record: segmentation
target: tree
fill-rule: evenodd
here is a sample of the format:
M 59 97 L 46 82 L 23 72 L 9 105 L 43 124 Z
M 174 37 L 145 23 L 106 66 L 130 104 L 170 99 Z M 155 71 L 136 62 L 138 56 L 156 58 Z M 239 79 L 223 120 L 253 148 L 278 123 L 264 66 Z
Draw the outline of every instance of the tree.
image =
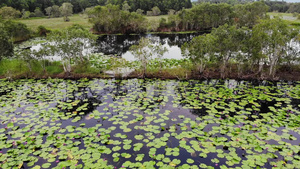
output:
M 160 15 L 161 11 L 157 6 L 156 6 L 152 8 L 153 15 L 156 16 Z
M 38 50 L 33 50 L 32 53 L 36 60 L 38 60 L 42 68 L 44 73 L 46 73 L 46 57 L 50 55 L 52 52 L 53 54 L 53 49 L 52 51 L 51 46 L 50 44 L 46 44 L 44 45 Z
M 269 76 L 273 78 L 274 78 L 276 70 L 276 67 L 281 58 L 281 57 L 285 55 L 285 51 L 287 44 L 291 41 L 292 37 L 291 30 L 287 24 L 280 19 L 280 18 L 277 17 L 273 19 L 261 20 L 259 24 L 255 25 L 253 29 L 253 37 L 252 35 L 253 40 L 257 43 L 260 48 L 260 50 L 261 54 L 266 56 L 268 58 L 269 68 Z
M 8 36 L 9 36 L 11 41 L 16 42 L 23 41 L 29 39 L 31 35 L 31 31 L 28 29 L 27 25 L 24 24 L 19 22 L 8 20 L 3 22 L 3 26 L 6 31 Z
M 44 13 L 40 10 L 41 9 L 37 7 L 34 11 L 34 16 L 37 17 L 44 17 Z
M 168 12 L 168 15 L 173 15 L 177 12 L 173 9 L 170 9 Z
M 139 9 L 137 9 L 136 12 L 137 13 L 141 15 L 143 15 L 144 11 L 145 10 Z
M 52 7 L 49 7 L 45 9 L 46 13 L 48 16 L 48 18 L 50 18 L 52 14 Z
M 127 1 L 124 1 L 122 5 L 122 10 L 124 11 L 128 11 L 128 13 L 131 8 L 128 4 Z
M 60 17 L 61 15 L 60 9 L 59 6 L 55 5 L 53 5 L 52 8 L 52 17 Z
M 216 48 L 215 50 L 216 38 L 211 34 L 204 34 L 206 35 L 201 35 L 192 39 L 192 41 L 188 43 L 185 43 L 182 47 L 183 55 L 187 57 L 196 65 L 198 69 L 200 74 L 202 74 L 204 71 L 206 67 L 207 63 L 213 59 L 215 59 L 211 57 L 215 54 Z
M 135 12 L 131 12 L 120 10 L 119 6 L 108 4 L 110 5 L 102 6 L 97 6 L 87 12 L 88 13 L 89 21 L 90 22 L 94 24 L 93 29 L 95 32 L 100 33 L 104 32 L 107 33 L 131 33 L 138 33 L 145 32 L 146 30 L 146 24 L 147 22 L 143 16 Z
M 61 15 L 64 17 L 64 21 L 67 21 L 65 22 L 69 21 L 69 18 L 67 18 L 73 14 L 73 5 L 70 3 L 63 3 L 61 7 L 60 8 Z
M 21 12 L 11 7 L 2 7 L 0 10 L 0 16 L 4 19 L 12 19 L 19 18 L 21 16 Z
M 83 11 L 88 7 L 91 5 L 89 1 L 87 0 L 79 0 L 79 6 L 80 6 L 82 11 Z
M 1 23 L 0 24 L 0 60 L 2 60 L 2 58 L 8 57 L 12 56 L 14 52 L 13 49 L 13 44 L 10 39 L 10 38 Z
M 31 74 L 32 70 L 33 66 L 32 67 L 32 62 L 34 59 L 31 49 L 22 49 L 16 53 L 16 55 L 17 57 L 25 62 Z
M 96 37 L 87 30 L 81 26 L 79 25 L 73 25 L 72 27 L 65 29 L 61 31 L 55 31 L 51 32 L 47 38 L 49 39 L 49 43 L 51 44 L 51 48 L 55 54 L 61 58 L 64 70 L 67 76 L 71 75 L 72 68 L 72 64 L 77 63 L 83 63 L 90 58 L 87 58 L 92 51 L 93 49 L 93 44 L 95 43 Z
M 149 16 L 153 16 L 153 11 L 147 11 L 146 15 Z
M 165 47 L 160 43 L 159 43 L 153 46 L 153 53 L 156 54 L 157 58 L 159 59 L 160 67 L 160 74 L 162 70 L 162 58 L 165 53 L 168 52 L 168 49 Z
M 142 75 L 144 79 L 147 75 L 147 65 L 149 60 L 151 59 L 153 46 L 151 45 L 151 41 L 148 39 L 143 37 L 139 40 L 139 44 L 138 45 L 134 45 L 130 47 L 130 50 L 133 54 L 136 59 L 141 62 L 141 64 L 143 72 Z
M 31 13 L 28 11 L 22 10 L 22 19 L 28 19 L 29 18 Z
M 213 29 L 212 34 L 216 39 L 216 43 L 215 47 L 216 51 L 214 52 L 218 53 L 219 59 L 221 63 L 221 67 L 220 71 L 221 75 L 221 78 L 225 78 L 225 77 L 227 70 L 228 63 L 231 58 L 240 51 L 242 47 L 242 43 L 244 36 L 242 36 L 246 33 L 241 29 L 238 29 L 234 26 L 230 26 L 226 24 L 217 28 Z

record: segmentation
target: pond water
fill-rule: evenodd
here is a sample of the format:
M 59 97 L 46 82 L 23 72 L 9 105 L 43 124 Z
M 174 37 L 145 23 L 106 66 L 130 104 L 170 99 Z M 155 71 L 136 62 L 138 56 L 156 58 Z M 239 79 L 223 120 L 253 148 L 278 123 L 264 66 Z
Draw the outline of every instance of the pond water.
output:
M 106 55 L 111 55 L 120 57 L 124 58 L 129 61 L 136 60 L 132 54 L 128 49 L 133 45 L 137 45 L 139 40 L 143 37 L 149 38 L 153 44 L 161 43 L 165 47 L 169 50 L 163 55 L 163 58 L 170 59 L 181 59 L 183 58 L 180 47 L 186 42 L 188 42 L 194 37 L 200 35 L 200 33 L 186 33 L 184 34 L 156 34 L 134 35 L 103 35 L 98 37 L 97 43 L 94 50 L 94 53 L 102 53 Z M 38 50 L 47 42 L 43 39 L 37 38 L 32 40 L 24 42 L 18 45 L 17 48 L 26 49 L 30 48 L 32 50 Z M 60 58 L 56 56 L 49 56 L 49 59 L 54 60 L 60 60 Z M 152 57 L 154 58 L 157 56 L 153 55 Z
M 253 82 L 229 80 L 225 81 L 214 80 L 206 81 L 191 80 L 187 81 L 138 79 L 124 80 L 81 80 L 77 81 L 54 79 L 46 80 L 20 80 L 12 82 L 0 80 L 0 168 L 68 168 L 143 168 L 225 168 L 229 167 L 244 168 L 271 168 L 275 166 L 282 168 L 298 168 L 300 161 L 300 108 L 300 82 Z
M 186 42 L 189 42 L 194 37 L 200 35 L 200 33 L 188 33 L 184 34 L 157 34 L 135 35 L 104 35 L 99 37 L 97 41 L 98 46 L 97 47 L 97 52 L 103 53 L 107 55 L 115 55 L 120 56 L 125 59 L 130 61 L 135 60 L 134 56 L 132 54 L 129 50 L 130 46 L 135 45 L 137 45 L 139 40 L 143 37 L 149 38 L 153 44 L 161 43 L 165 47 L 167 48 L 168 52 L 166 52 L 163 56 L 163 58 L 172 59 L 181 59 L 183 58 L 180 47 Z M 153 58 L 157 57 L 154 54 Z

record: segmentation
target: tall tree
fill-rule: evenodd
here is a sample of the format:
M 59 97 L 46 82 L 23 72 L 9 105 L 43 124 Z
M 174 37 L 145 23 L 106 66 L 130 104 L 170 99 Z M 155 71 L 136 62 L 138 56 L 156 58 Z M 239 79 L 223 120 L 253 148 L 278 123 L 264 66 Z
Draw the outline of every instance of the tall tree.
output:
M 61 7 L 60 8 L 61 15 L 64 17 L 64 21 L 69 21 L 69 18 L 67 18 L 73 14 L 73 5 L 70 3 L 63 3 Z
M 61 31 L 54 31 L 49 34 L 48 38 L 52 47 L 52 49 L 56 54 L 57 55 L 61 57 L 62 62 L 65 73 L 69 76 L 71 74 L 72 68 L 72 64 L 77 63 L 81 63 L 88 59 L 89 54 L 91 53 L 93 48 L 92 47 L 96 39 L 94 35 L 92 34 L 87 30 L 81 26 L 79 25 L 73 25 L 72 27 L 65 29 Z
M 217 43 L 216 41 L 216 37 L 211 34 L 204 34 L 206 35 L 201 35 L 192 39 L 192 41 L 188 43 L 185 43 L 182 47 L 183 55 L 187 57 L 196 65 L 198 69 L 200 74 L 202 74 L 204 71 L 208 62 L 212 60 L 216 50 L 215 45 Z
M 5 29 L 1 24 L 0 22 L 0 61 L 3 58 L 12 56 L 14 51 L 13 50 L 13 43 L 11 41 L 9 36 L 5 30 Z
M 148 63 L 151 58 L 152 54 L 152 52 L 151 52 L 153 47 L 150 40 L 146 38 L 141 38 L 138 45 L 134 45 L 130 47 L 130 50 L 133 54 L 136 59 L 141 62 L 141 67 L 143 72 L 142 73 L 143 78 L 145 78 L 147 75 L 147 67 Z
M 21 12 L 11 7 L 2 7 L 0 10 L 0 16 L 4 19 L 12 19 L 19 18 L 21 16 Z
M 48 16 L 48 18 L 50 18 L 52 14 L 52 7 L 49 7 L 45 9 L 46 13 Z
M 280 18 L 277 17 L 273 19 L 261 20 L 259 24 L 255 25 L 253 29 L 253 37 L 252 35 L 253 41 L 254 41 L 259 45 L 261 54 L 265 55 L 268 59 L 269 67 L 269 76 L 271 77 L 275 77 L 276 67 L 282 56 L 284 56 L 286 51 L 285 51 L 287 44 L 291 41 L 292 37 L 292 35 L 291 30 L 287 24 L 280 19 Z

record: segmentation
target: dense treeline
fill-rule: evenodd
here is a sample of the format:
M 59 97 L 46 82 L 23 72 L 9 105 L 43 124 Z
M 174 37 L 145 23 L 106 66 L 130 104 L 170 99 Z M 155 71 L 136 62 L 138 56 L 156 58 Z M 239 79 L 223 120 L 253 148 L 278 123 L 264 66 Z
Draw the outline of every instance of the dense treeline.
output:
M 163 14 L 167 14 L 169 10 L 173 9 L 174 10 L 178 11 L 182 9 L 183 8 L 191 8 L 192 6 L 191 0 L 100 0 L 101 4 L 105 4 L 109 3 L 123 7 L 126 3 L 130 6 L 130 11 L 135 11 L 139 9 L 143 10 L 144 12 L 149 11 L 151 11 L 154 6 L 155 8 L 155 6 L 159 8 Z
M 53 0 L 0 0 L 0 7 L 7 6 L 12 7 L 20 11 L 21 11 L 24 9 L 26 11 L 34 12 L 37 8 L 40 9 L 45 15 L 45 9 L 54 5 L 60 6 L 64 3 L 68 2 L 72 4 L 74 12 L 77 13 L 81 12 L 86 8 L 92 6 L 98 5 L 98 0 Z
M 190 9 L 184 9 L 174 14 L 169 15 L 168 19 L 162 18 L 157 29 L 152 31 L 157 31 L 161 32 L 168 31 L 195 31 L 210 30 L 221 25 L 227 24 L 232 25 L 234 24 L 240 27 L 244 26 L 251 27 L 256 24 L 258 19 L 266 18 L 267 6 L 262 2 L 255 2 L 253 3 L 241 4 L 233 6 L 225 3 L 216 4 L 208 3 L 202 3 L 193 7 Z M 93 29 L 96 33 L 139 33 L 146 32 L 148 28 L 148 25 L 152 25 L 156 23 L 148 23 L 144 16 L 136 12 L 130 12 L 126 10 L 121 10 L 119 6 L 110 4 L 105 6 L 97 6 L 88 10 L 87 12 L 90 19 L 90 22 L 94 24 Z
M 241 4 L 233 6 L 225 3 L 214 4 L 212 3 L 202 3 L 197 5 L 190 9 L 184 9 L 179 12 L 175 15 L 169 16 L 168 21 L 164 19 L 161 20 L 159 30 L 161 31 L 165 30 L 176 31 L 183 31 L 198 30 L 196 31 L 205 30 L 209 30 L 215 27 L 226 24 L 230 25 L 235 24 L 241 27 L 244 26 L 252 27 L 257 21 L 260 17 L 262 19 L 266 17 L 266 13 L 268 9 L 266 5 L 262 2 L 255 2 L 253 3 Z
M 280 12 L 287 13 L 285 12 L 292 13 L 300 13 L 300 3 L 289 3 L 285 1 L 272 1 L 268 0 L 263 2 L 269 7 L 269 12 Z M 256 2 L 253 0 L 198 0 L 197 3 L 199 4 L 204 2 L 217 3 L 225 3 L 233 5 L 249 3 L 250 2 Z
M 151 11 L 153 7 L 157 7 L 165 14 L 171 9 L 178 11 L 184 8 L 191 8 L 192 4 L 190 0 L 126 0 L 71 0 L 73 1 L 67 0 L 0 0 L 0 7 L 9 6 L 7 7 L 12 7 L 20 11 L 24 10 L 27 11 L 34 12 L 38 9 L 45 13 L 46 8 L 54 6 L 61 6 L 62 4 L 67 2 L 72 4 L 73 6 L 74 13 L 78 13 L 84 11 L 88 7 L 100 5 L 104 6 L 108 4 L 118 5 L 122 8 L 125 4 L 129 5 L 129 11 L 135 11 L 139 9 L 144 11 L 144 13 Z
M 269 12 L 275 12 L 292 13 L 300 13 L 300 3 L 288 3 L 284 1 L 265 1 L 266 5 L 270 6 L 269 7 Z

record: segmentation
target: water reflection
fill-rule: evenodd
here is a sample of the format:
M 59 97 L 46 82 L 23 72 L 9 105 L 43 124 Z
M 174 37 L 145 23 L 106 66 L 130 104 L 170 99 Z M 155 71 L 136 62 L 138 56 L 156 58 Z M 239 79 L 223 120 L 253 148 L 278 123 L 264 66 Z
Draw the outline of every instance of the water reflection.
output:
M 189 42 L 193 38 L 196 36 L 200 35 L 200 33 L 188 33 L 186 34 L 156 34 L 134 35 L 104 35 L 98 38 L 97 42 L 98 44 L 98 48 L 97 52 L 103 53 L 107 55 L 114 55 L 121 56 L 127 60 L 131 61 L 135 59 L 134 58 L 132 54 L 129 50 L 129 48 L 133 45 L 137 45 L 139 40 L 143 37 L 149 38 L 152 42 L 153 44 L 160 43 L 169 50 L 168 51 L 163 57 L 165 58 L 172 59 L 182 59 L 181 49 L 180 48 L 185 42 Z

